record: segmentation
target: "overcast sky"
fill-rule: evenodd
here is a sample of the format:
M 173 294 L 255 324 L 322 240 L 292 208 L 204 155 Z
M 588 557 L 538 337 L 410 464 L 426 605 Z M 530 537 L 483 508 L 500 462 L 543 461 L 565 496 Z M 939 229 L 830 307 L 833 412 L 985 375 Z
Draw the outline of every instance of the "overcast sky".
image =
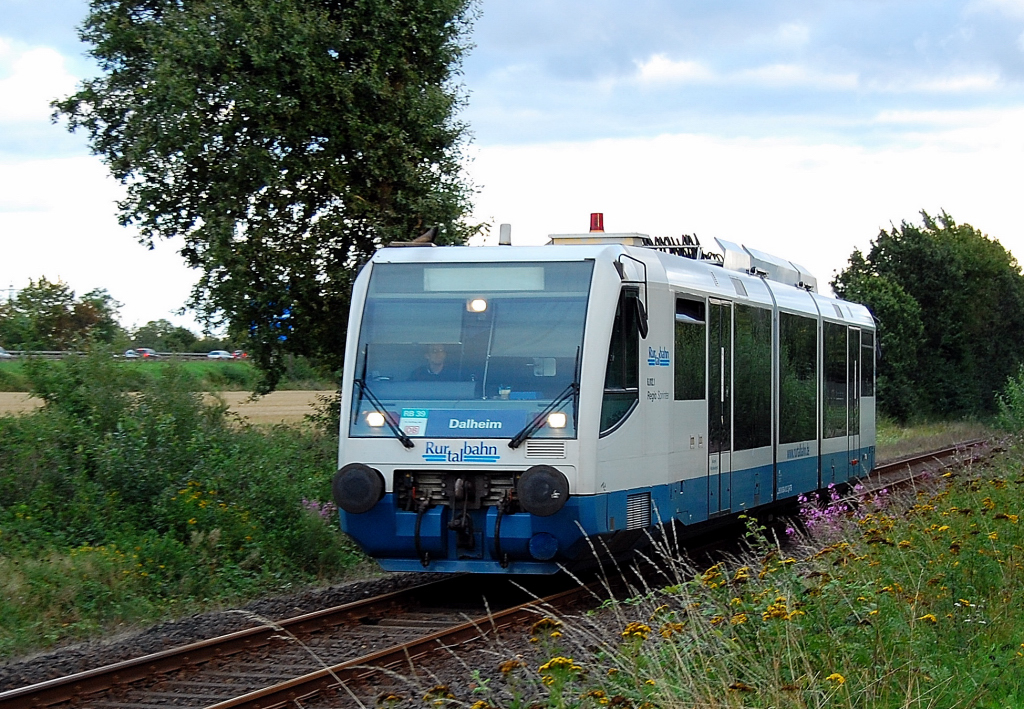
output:
M 470 174 L 478 189 L 475 220 L 512 223 L 514 243 L 543 243 L 547 234 L 586 230 L 590 211 L 603 211 L 607 230 L 673 235 L 696 232 L 709 245 L 716 236 L 799 261 L 825 282 L 842 267 L 854 248 L 866 249 L 880 228 L 944 209 L 959 221 L 971 223 L 1020 256 L 1024 251 L 1020 211 L 1024 134 L 1024 0 L 765 2 L 482 0 L 462 78 L 469 101 L 462 117 L 472 129 Z M 48 103 L 96 71 L 74 31 L 86 13 L 87 0 L 0 0 L 0 288 L 24 286 L 31 277 L 63 278 L 80 294 L 100 286 L 124 303 L 122 318 L 127 325 L 164 317 L 191 325 L 172 314 L 185 300 L 196 275 L 183 267 L 171 243 L 148 252 L 114 218 L 119 188 L 88 150 L 84 138 L 50 122 Z

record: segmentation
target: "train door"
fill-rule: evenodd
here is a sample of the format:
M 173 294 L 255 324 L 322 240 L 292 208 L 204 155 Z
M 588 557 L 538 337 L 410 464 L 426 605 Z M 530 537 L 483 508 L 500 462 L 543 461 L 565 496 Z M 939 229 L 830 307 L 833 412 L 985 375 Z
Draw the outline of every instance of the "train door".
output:
M 848 354 L 847 358 L 848 366 L 848 458 L 851 462 L 849 476 L 861 476 L 868 471 L 859 471 L 859 466 L 853 461 L 858 461 L 860 454 L 860 444 L 861 370 L 862 354 L 861 329 L 850 327 L 848 337 Z
M 730 302 L 710 299 L 707 316 L 708 334 L 708 483 L 709 516 L 726 513 L 731 509 L 732 395 L 732 306 Z

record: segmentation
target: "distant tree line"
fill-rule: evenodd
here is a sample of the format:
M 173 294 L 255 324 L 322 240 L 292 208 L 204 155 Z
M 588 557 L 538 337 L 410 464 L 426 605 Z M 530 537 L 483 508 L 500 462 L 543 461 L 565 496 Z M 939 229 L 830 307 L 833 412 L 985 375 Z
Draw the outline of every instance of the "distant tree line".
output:
M 996 395 L 1024 361 L 1024 277 L 1015 258 L 997 241 L 968 224 L 958 224 L 944 211 L 935 218 L 922 211 L 922 226 L 905 222 L 880 232 L 866 255 L 855 249 L 847 266 L 830 284 L 840 297 L 867 305 L 878 322 L 880 354 L 877 385 L 879 411 L 900 421 L 921 417 L 964 417 L 987 416 L 996 412 Z
M 92 343 L 107 345 L 114 349 L 146 347 L 165 352 L 206 352 L 216 349 L 233 349 L 233 343 L 226 339 L 207 336 L 201 337 L 184 327 L 174 325 L 163 318 L 133 329 L 123 328 L 118 319 L 121 304 L 104 289 L 95 289 L 78 298 L 67 283 L 40 278 L 32 281 L 9 302 L 0 302 L 0 345 L 10 350 L 60 351 L 83 348 Z

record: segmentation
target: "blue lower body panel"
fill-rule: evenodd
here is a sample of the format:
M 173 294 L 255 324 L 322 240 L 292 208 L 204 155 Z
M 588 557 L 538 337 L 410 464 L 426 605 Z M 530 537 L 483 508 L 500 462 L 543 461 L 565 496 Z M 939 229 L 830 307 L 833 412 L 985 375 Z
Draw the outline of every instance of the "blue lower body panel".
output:
M 589 549 L 586 538 L 605 531 L 607 496 L 572 496 L 560 511 L 548 517 L 539 517 L 526 513 L 502 514 L 499 522 L 497 510 L 493 507 L 469 511 L 473 531 L 461 533 L 448 529 L 452 509 L 444 506 L 433 507 L 422 514 L 395 508 L 394 495 L 389 493 L 370 511 L 360 514 L 340 513 L 342 529 L 354 539 L 367 554 L 375 558 L 387 570 L 471 571 L 485 573 L 556 573 L 560 564 L 571 562 Z
M 718 515 L 754 510 L 768 504 L 789 501 L 819 488 L 819 457 L 810 457 L 780 462 L 775 477 L 771 466 L 735 471 L 721 476 L 704 476 L 667 484 L 585 496 L 570 496 L 562 510 L 546 518 L 522 512 L 500 516 L 494 507 L 469 511 L 472 528 L 456 531 L 449 528 L 452 511 L 448 506 L 435 506 L 421 514 L 396 508 L 394 495 L 389 493 L 366 514 L 340 513 L 342 529 L 386 570 L 520 574 L 550 574 L 594 556 L 595 552 L 623 553 L 644 542 L 643 527 L 675 521 L 687 526 L 698 525 Z M 875 451 L 872 446 L 856 452 L 862 476 L 873 468 Z M 717 492 L 728 490 L 731 508 L 710 507 L 713 500 L 723 499 L 709 495 L 712 484 Z M 772 490 L 773 476 L 777 486 Z

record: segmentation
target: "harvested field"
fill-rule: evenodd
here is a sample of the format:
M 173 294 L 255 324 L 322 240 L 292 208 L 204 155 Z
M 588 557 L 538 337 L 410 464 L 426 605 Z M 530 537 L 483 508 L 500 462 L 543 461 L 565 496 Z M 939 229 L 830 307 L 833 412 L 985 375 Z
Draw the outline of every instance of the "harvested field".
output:
M 27 392 L 0 392 L 0 415 L 17 414 L 25 413 L 34 410 L 42 405 L 42 401 L 32 397 Z
M 243 391 L 222 392 L 219 394 L 229 406 L 230 410 L 257 424 L 297 423 L 302 421 L 304 416 L 313 412 L 319 395 L 330 395 L 328 391 L 301 390 L 297 391 L 277 391 L 256 401 L 249 401 L 250 393 Z M 43 403 L 23 392 L 0 392 L 0 415 L 19 414 L 32 411 Z

